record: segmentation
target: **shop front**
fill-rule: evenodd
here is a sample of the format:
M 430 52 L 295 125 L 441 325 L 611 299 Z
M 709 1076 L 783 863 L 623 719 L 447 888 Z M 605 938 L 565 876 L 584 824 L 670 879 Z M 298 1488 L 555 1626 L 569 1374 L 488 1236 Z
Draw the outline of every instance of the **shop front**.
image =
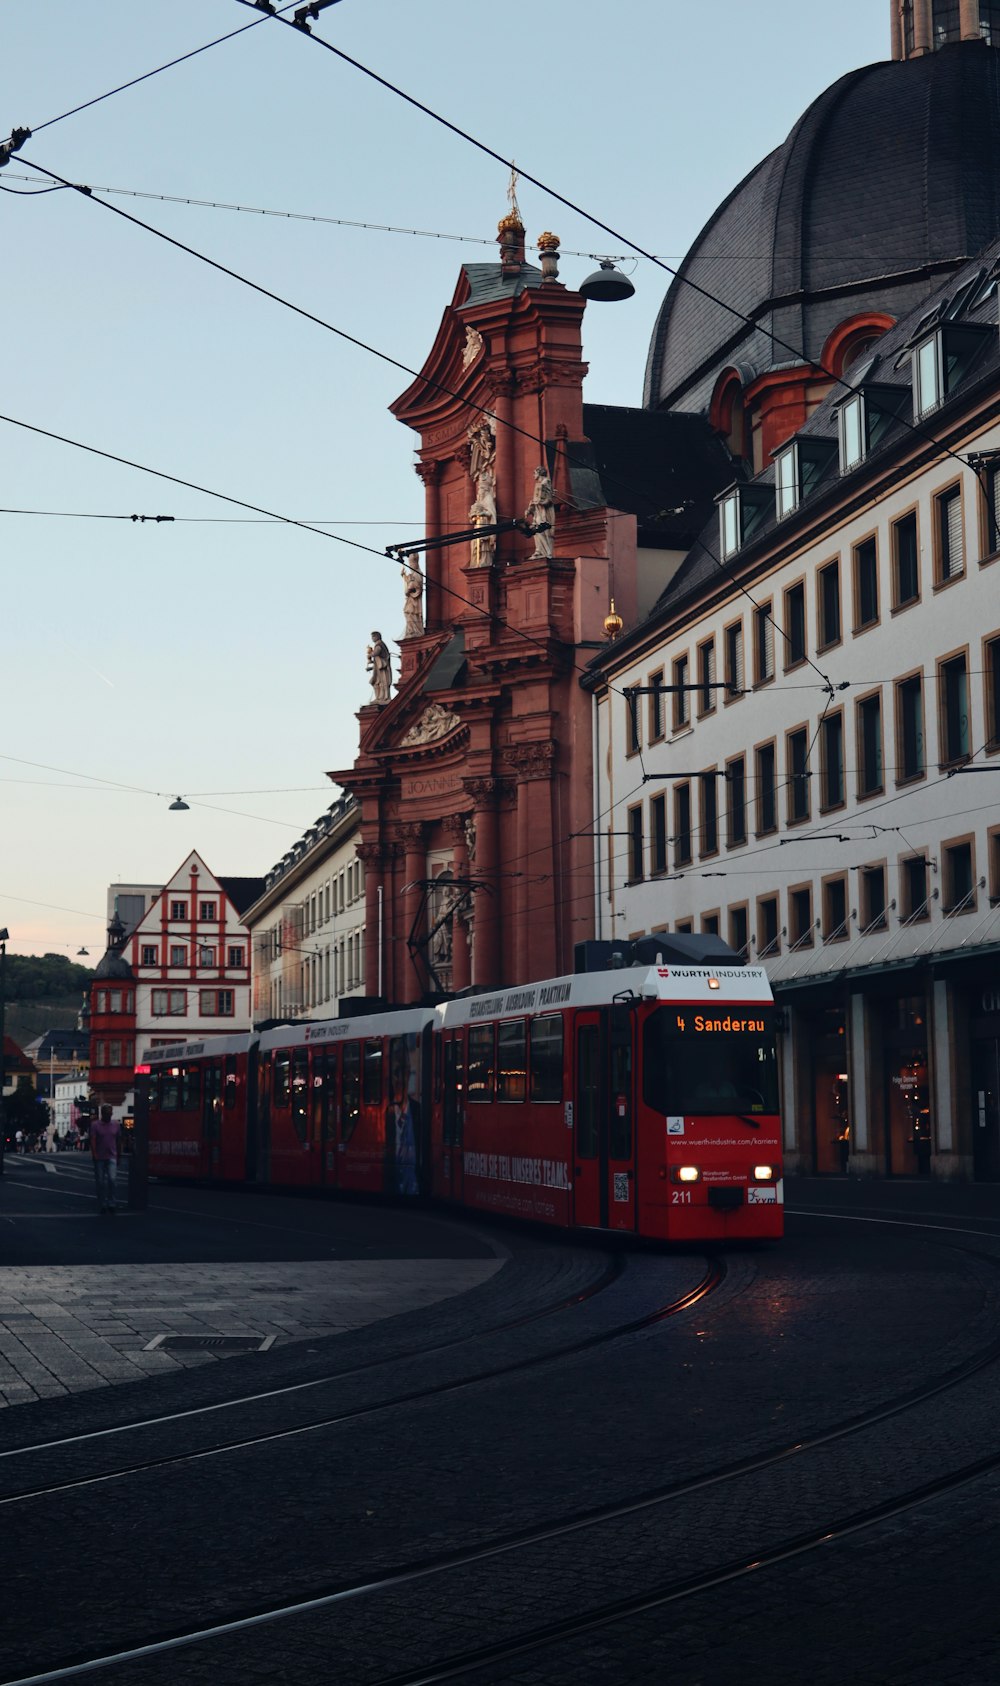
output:
M 839 1007 L 831 1007 L 810 1015 L 812 1021 L 809 1027 L 810 1077 L 814 1168 L 817 1175 L 846 1174 L 850 1149 L 849 1071 L 845 1011 Z
M 890 1176 L 930 1176 L 933 1145 L 931 1095 L 928 1065 L 927 1015 L 925 998 L 922 993 L 902 996 L 882 1003 L 883 1100 L 885 1124 L 886 1171 Z
M 970 1015 L 969 1032 L 970 1109 L 973 1165 L 975 1181 L 1000 1182 L 1000 984 L 979 986 L 972 989 L 968 1003 Z

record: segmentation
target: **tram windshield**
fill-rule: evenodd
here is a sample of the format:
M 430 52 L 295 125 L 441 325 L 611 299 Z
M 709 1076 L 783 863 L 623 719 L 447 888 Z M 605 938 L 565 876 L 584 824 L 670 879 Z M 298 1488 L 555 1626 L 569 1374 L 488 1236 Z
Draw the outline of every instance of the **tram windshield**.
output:
M 749 1121 L 778 1111 L 774 1011 L 772 1007 L 744 1006 L 732 1009 L 672 1005 L 655 1009 L 646 1020 L 643 1032 L 643 1097 L 646 1104 L 664 1115 L 746 1115 Z

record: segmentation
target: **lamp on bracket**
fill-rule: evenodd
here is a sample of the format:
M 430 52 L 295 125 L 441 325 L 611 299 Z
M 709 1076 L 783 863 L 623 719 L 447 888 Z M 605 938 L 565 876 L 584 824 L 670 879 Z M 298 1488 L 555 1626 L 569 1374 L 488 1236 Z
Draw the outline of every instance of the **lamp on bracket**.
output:
M 600 267 L 585 279 L 578 288 L 579 294 L 589 302 L 618 302 L 631 298 L 635 292 L 635 287 L 629 278 L 616 267 L 612 258 L 604 257 L 599 259 Z

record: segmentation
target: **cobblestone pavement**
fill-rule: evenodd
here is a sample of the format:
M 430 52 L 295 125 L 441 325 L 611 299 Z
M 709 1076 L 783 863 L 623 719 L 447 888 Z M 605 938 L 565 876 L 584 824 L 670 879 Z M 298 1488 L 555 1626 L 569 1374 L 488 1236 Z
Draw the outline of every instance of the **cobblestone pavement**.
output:
M 485 1258 L 328 1257 L 354 1248 L 329 1204 L 300 1208 L 311 1221 L 312 1245 L 306 1240 L 307 1226 L 282 1210 L 287 1204 L 256 1199 L 247 1214 L 218 1211 L 223 1196 L 189 1190 L 156 1192 L 181 1229 L 182 1245 L 198 1253 L 199 1224 L 186 1221 L 211 1212 L 210 1227 L 230 1226 L 232 1247 L 245 1248 L 286 1228 L 285 1241 L 295 1235 L 295 1251 L 322 1255 L 289 1260 L 240 1258 L 187 1262 L 168 1256 L 144 1264 L 129 1256 L 145 1244 L 129 1237 L 130 1226 L 145 1226 L 145 1217 L 122 1209 L 111 1220 L 96 1215 L 89 1164 L 37 1156 L 7 1159 L 0 1217 L 0 1405 L 15 1405 L 221 1362 L 226 1355 L 217 1351 L 173 1351 L 152 1343 L 165 1336 L 255 1336 L 274 1345 L 338 1334 L 386 1318 L 416 1311 L 479 1286 L 501 1267 L 500 1249 L 473 1248 Z M 80 1226 L 106 1251 L 104 1261 L 16 1265 L 26 1240 L 42 1231 L 48 1254 L 65 1248 L 89 1261 L 92 1251 L 80 1241 Z M 375 1225 L 366 1231 L 365 1252 L 381 1252 Z
M 0 1401 L 7 1405 L 222 1361 L 224 1353 L 171 1350 L 149 1344 L 163 1335 L 254 1336 L 273 1342 L 299 1341 L 343 1332 L 383 1318 L 421 1310 L 439 1300 L 475 1288 L 500 1268 L 500 1261 L 348 1260 L 258 1264 L 129 1266 L 127 1287 L 115 1266 L 9 1268 L 0 1275 Z
M 8 1646 L 5 1678 L 304 1599 L 648 1494 L 808 1437 L 894 1401 L 994 1349 L 1000 1335 L 1000 1224 L 990 1211 L 945 1209 L 946 1233 L 908 1227 L 907 1205 L 883 1193 L 894 1227 L 793 1214 L 782 1247 L 729 1253 L 723 1290 L 682 1315 L 567 1354 L 564 1343 L 610 1335 L 699 1276 L 699 1258 L 626 1253 L 619 1276 L 600 1282 L 601 1256 L 507 1232 L 514 1258 L 467 1296 L 322 1343 L 371 1367 L 345 1370 L 318 1391 L 316 1413 L 339 1418 L 304 1434 L 204 1458 L 209 1442 L 161 1429 L 141 1446 L 144 1459 L 181 1452 L 186 1460 L 105 1484 L 106 1442 L 30 1462 L 31 1485 L 74 1479 L 73 1489 L 10 1505 L 21 1473 L 0 1459 L 0 1519 L 5 1539 Z M 292 1682 L 297 1686 L 367 1686 L 419 1677 L 445 1659 L 763 1552 L 996 1453 L 996 1362 L 886 1420 L 797 1456 L 618 1518 L 273 1625 L 90 1674 L 96 1686 Z M 833 1686 L 851 1678 L 866 1686 L 994 1686 L 1000 1675 L 994 1568 L 1000 1551 L 1000 1478 L 992 1473 L 871 1529 L 670 1605 L 460 1676 L 471 1686 L 653 1686 Z M 39 1538 L 57 1538 L 72 1560 L 89 1562 L 86 1592 L 52 1599 L 32 1568 Z M 519 1327 L 491 1328 L 510 1289 L 510 1315 L 556 1287 L 590 1282 L 591 1296 Z M 257 1403 L 244 1421 L 257 1432 L 308 1422 L 287 1400 Z M 187 1398 L 249 1360 L 144 1386 Z M 76 1402 L 54 1400 L 8 1416 L 54 1425 Z M 864 1200 L 845 1187 L 836 1197 L 847 1217 L 875 1216 Z M 422 1355 L 421 1346 L 463 1327 L 468 1343 Z M 141 1542 L 142 1597 L 121 1597 Z M 294 1343 L 274 1361 L 289 1366 L 308 1350 Z M 415 1397 L 436 1380 L 449 1391 Z M 119 1402 L 143 1390 L 109 1389 Z

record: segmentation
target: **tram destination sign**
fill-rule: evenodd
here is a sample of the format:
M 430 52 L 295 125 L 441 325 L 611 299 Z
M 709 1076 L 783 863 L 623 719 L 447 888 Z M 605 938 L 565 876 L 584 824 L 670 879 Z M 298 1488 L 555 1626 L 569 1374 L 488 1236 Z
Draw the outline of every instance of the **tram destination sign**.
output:
M 773 1014 L 760 1012 L 750 1015 L 736 1013 L 714 1014 L 696 1011 L 687 1007 L 681 1010 L 669 1011 L 666 1023 L 667 1033 L 683 1038 L 693 1038 L 705 1035 L 721 1036 L 750 1034 L 761 1036 L 773 1032 Z

